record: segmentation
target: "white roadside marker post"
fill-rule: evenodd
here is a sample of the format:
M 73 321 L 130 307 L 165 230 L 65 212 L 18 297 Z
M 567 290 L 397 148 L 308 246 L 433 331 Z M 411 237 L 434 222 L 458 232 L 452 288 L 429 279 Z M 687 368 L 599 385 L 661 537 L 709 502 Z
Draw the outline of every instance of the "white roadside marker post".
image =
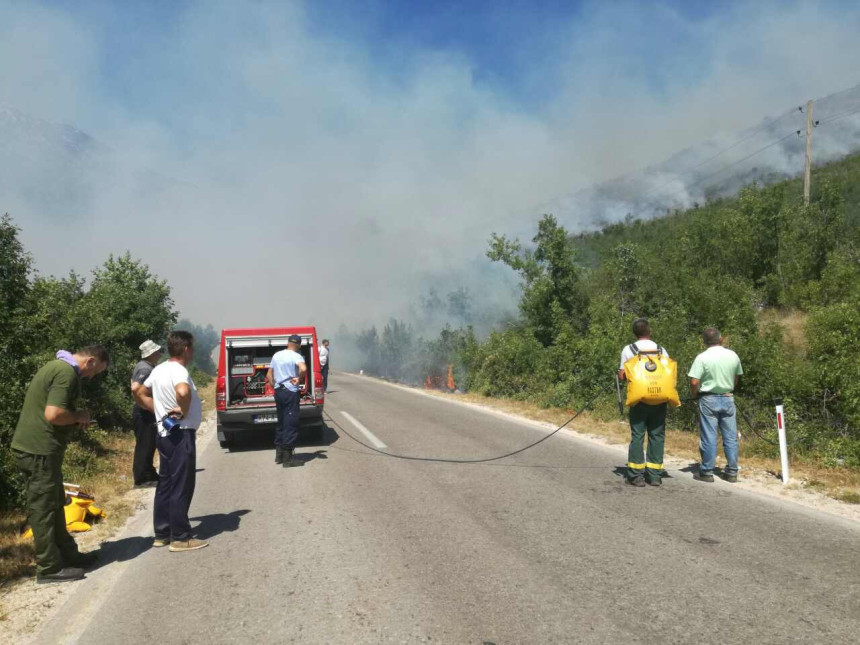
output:
M 776 399 L 775 402 L 777 421 L 777 425 L 781 464 L 781 476 L 783 484 L 787 484 L 789 480 L 789 469 L 787 447 L 787 442 L 785 425 L 784 410 L 781 399 Z

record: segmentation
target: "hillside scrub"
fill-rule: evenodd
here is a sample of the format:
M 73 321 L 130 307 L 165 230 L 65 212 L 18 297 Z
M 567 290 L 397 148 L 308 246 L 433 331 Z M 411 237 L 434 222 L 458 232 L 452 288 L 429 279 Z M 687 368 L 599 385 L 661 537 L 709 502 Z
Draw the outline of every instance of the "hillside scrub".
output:
M 76 431 L 69 448 L 70 460 L 83 453 L 99 459 L 103 456 L 99 448 L 109 433 L 132 428 L 129 382 L 133 366 L 139 359 L 138 345 L 146 339 L 163 340 L 176 323 L 177 317 L 169 285 L 152 274 L 147 266 L 129 255 L 111 256 L 93 272 L 89 282 L 73 272 L 62 278 L 36 275 L 31 258 L 19 240 L 19 230 L 9 215 L 0 218 L 0 379 L 0 511 L 17 507 L 20 502 L 20 483 L 10 448 L 27 385 L 37 370 L 61 349 L 74 350 L 92 343 L 104 344 L 110 353 L 111 363 L 106 373 L 82 383 L 82 399 L 97 422 L 97 427 Z
M 694 358 L 703 348 L 699 335 L 706 326 L 716 325 L 743 361 L 745 373 L 737 393 L 739 405 L 758 433 L 773 440 L 773 400 L 780 397 L 784 401 L 793 453 L 826 465 L 860 466 L 860 276 L 860 154 L 815 170 L 811 203 L 804 206 L 799 180 L 787 180 L 768 186 L 748 185 L 733 199 L 721 199 L 645 222 L 632 215 L 597 232 L 572 235 L 551 215 L 542 216 L 530 245 L 493 234 L 486 255 L 516 272 L 521 282 L 520 316 L 477 341 L 470 328 L 446 328 L 438 341 L 415 337 L 404 322 L 391 321 L 381 336 L 372 328 L 353 338 L 364 355 L 363 367 L 370 373 L 405 382 L 421 382 L 424 374 L 440 372 L 444 362 L 458 366 L 458 386 L 487 396 L 505 397 L 551 406 L 576 409 L 601 390 L 611 390 L 621 347 L 633 341 L 630 330 L 635 317 L 649 318 L 655 339 L 678 361 L 680 395 L 687 395 L 686 374 Z M 694 407 L 686 405 L 670 414 L 670 424 L 680 429 L 694 429 Z M 431 355 L 437 341 L 446 347 L 436 361 L 421 363 L 416 357 Z M 755 448 L 765 457 L 777 454 L 772 442 L 758 441 Z M 613 410 L 609 393 L 597 409 L 608 416 Z M 793 321 L 789 327 L 780 323 L 787 317 Z M 460 345 L 443 341 L 459 337 Z

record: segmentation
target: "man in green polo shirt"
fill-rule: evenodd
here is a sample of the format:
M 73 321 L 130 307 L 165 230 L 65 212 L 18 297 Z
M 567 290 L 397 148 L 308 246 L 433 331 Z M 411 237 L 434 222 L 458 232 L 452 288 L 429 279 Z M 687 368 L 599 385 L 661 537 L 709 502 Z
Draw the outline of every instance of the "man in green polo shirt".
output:
M 24 481 L 26 505 L 33 534 L 36 557 L 37 583 L 61 582 L 83 578 L 83 567 L 95 561 L 95 554 L 80 554 L 75 541 L 67 531 L 64 512 L 65 498 L 62 471 L 62 464 L 69 436 L 74 427 L 83 427 L 90 423 L 90 413 L 87 409 L 77 410 L 76 406 L 80 393 L 80 379 L 94 377 L 107 368 L 110 359 L 107 352 L 100 344 L 83 348 L 74 354 L 64 351 L 58 352 L 55 360 L 49 362 L 36 373 L 28 387 L 11 446 Z
M 737 483 L 738 465 L 738 447 L 737 414 L 733 393 L 743 372 L 741 361 L 735 352 L 722 346 L 723 340 L 717 327 L 707 327 L 701 336 L 707 349 L 696 357 L 689 371 L 691 395 L 698 403 L 700 440 L 699 445 L 701 460 L 699 471 L 699 480 L 705 482 L 714 482 L 713 474 L 717 453 L 717 429 L 722 436 L 723 446 L 727 464 L 724 472 L 726 482 Z

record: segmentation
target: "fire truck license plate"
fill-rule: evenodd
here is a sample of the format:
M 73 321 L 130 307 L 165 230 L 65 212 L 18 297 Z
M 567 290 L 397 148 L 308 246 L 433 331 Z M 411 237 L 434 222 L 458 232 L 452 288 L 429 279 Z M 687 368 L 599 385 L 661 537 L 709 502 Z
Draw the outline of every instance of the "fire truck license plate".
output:
M 259 415 L 254 415 L 253 420 L 254 424 L 277 423 L 277 414 L 261 414 Z

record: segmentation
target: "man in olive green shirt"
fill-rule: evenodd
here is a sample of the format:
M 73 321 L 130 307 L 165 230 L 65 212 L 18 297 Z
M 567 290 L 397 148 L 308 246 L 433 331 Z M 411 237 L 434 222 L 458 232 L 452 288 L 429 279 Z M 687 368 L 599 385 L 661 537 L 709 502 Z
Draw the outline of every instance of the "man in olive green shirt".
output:
M 84 577 L 82 567 L 95 561 L 95 554 L 81 554 L 66 528 L 64 507 L 65 499 L 62 471 L 62 464 L 69 436 L 73 427 L 84 427 L 91 421 L 88 409 L 77 410 L 76 404 L 80 394 L 80 379 L 92 377 L 105 370 L 109 362 L 108 352 L 101 346 L 95 345 L 83 348 L 74 354 L 64 351 L 58 352 L 56 360 L 50 361 L 37 372 L 28 387 L 11 446 L 24 481 L 26 505 L 33 534 L 36 557 L 37 582 L 63 582 Z

